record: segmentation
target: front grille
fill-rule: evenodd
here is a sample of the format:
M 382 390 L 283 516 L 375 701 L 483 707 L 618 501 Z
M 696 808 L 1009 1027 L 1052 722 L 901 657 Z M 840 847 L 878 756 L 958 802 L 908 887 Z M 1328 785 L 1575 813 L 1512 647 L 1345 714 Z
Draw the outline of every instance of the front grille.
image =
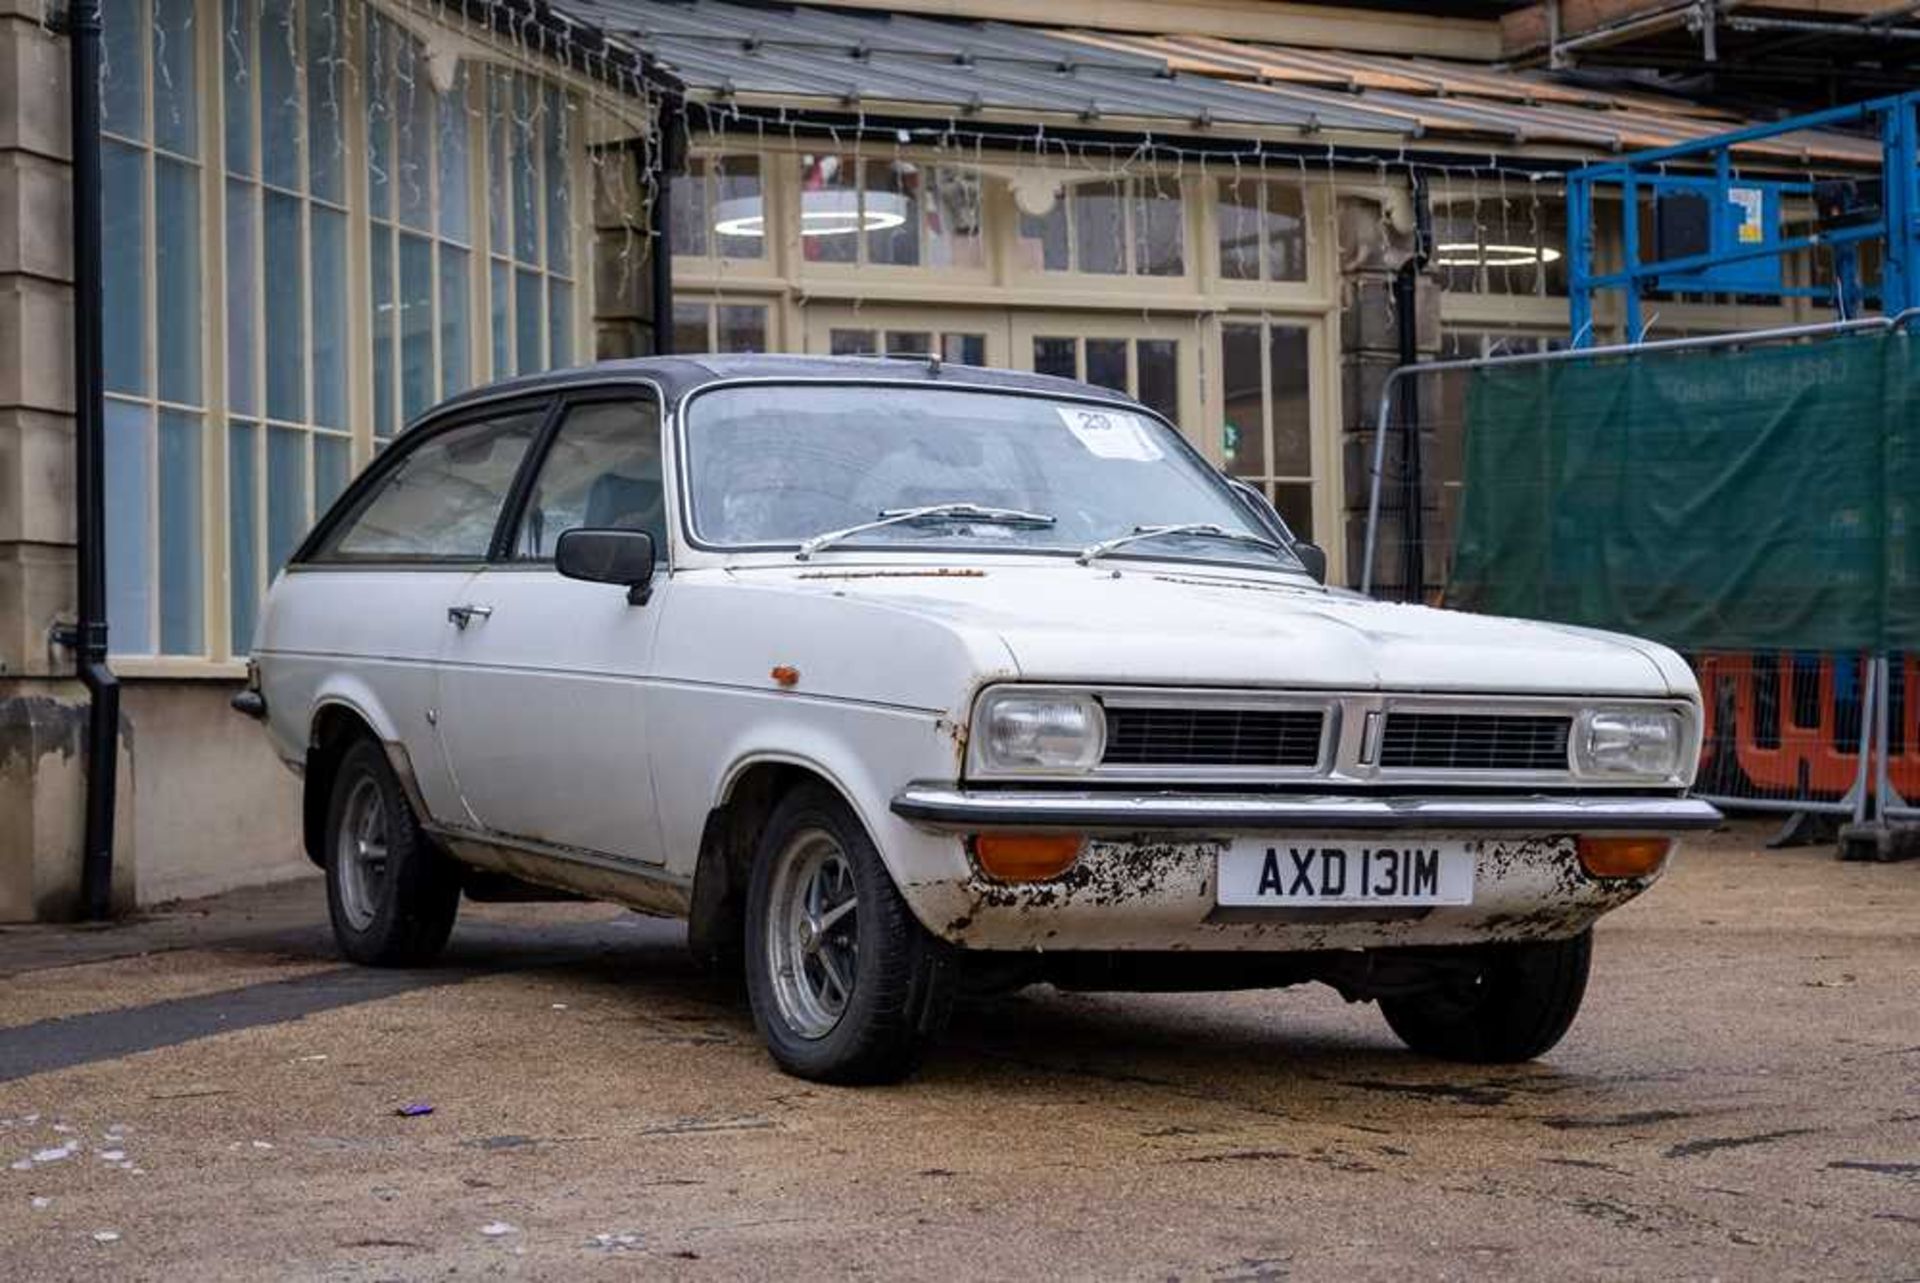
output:
M 1568 767 L 1567 747 L 1572 718 L 1566 716 L 1389 712 L 1379 755 L 1382 768 L 1448 770 L 1566 771 Z
M 1319 764 L 1324 716 L 1323 710 L 1110 707 L 1106 709 L 1108 739 L 1103 764 L 1110 766 L 1218 766 L 1311 769 Z

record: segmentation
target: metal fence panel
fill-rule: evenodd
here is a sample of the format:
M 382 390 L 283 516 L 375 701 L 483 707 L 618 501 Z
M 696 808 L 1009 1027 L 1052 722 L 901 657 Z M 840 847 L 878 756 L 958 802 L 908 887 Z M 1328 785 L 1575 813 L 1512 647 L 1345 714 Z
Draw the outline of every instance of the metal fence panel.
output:
M 1715 648 L 1688 656 L 1701 683 L 1706 722 L 1697 793 L 1732 809 L 1822 813 L 1855 820 L 1920 820 L 1920 652 L 1880 656 L 1849 650 Z M 1377 405 L 1360 588 L 1377 597 L 1446 606 L 1450 603 L 1454 560 L 1468 489 L 1468 388 L 1475 371 L 1494 366 L 1626 358 L 1642 353 L 1812 342 L 1841 335 L 1893 330 L 1915 317 L 1907 315 L 1600 349 L 1545 351 L 1402 367 L 1389 374 Z

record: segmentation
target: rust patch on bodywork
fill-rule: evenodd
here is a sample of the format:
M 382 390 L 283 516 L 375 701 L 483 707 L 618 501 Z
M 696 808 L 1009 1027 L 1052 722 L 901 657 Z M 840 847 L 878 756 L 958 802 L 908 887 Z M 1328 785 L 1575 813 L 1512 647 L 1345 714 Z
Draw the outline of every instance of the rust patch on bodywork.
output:
M 1143 837 L 1133 838 L 1096 838 L 1089 841 L 1085 852 L 1065 874 L 1044 882 L 1004 883 L 977 874 L 971 886 L 985 906 L 1014 908 L 1021 911 L 1048 910 L 1074 903 L 1111 906 L 1134 900 L 1158 900 L 1168 884 L 1198 880 L 1203 895 L 1212 881 L 1207 872 L 1225 843 L 1214 841 L 1172 841 Z
M 965 717 L 954 717 L 942 716 L 936 720 L 935 726 L 937 732 L 947 737 L 953 745 L 957 770 L 964 770 L 969 740 L 969 726 Z
M 973 869 L 964 883 L 947 885 L 948 896 L 930 925 L 954 942 L 988 948 L 1054 949 L 1062 939 L 1071 947 L 1146 948 L 1170 951 L 1222 949 L 1295 952 L 1562 939 L 1576 935 L 1599 917 L 1643 892 L 1657 876 L 1616 880 L 1592 878 L 1580 864 L 1571 837 L 1563 834 L 1480 838 L 1474 902 L 1463 906 L 1218 906 L 1218 859 L 1230 844 L 1226 836 L 1138 832 L 1092 836 L 1080 862 L 1059 877 L 1041 882 L 1001 882 Z

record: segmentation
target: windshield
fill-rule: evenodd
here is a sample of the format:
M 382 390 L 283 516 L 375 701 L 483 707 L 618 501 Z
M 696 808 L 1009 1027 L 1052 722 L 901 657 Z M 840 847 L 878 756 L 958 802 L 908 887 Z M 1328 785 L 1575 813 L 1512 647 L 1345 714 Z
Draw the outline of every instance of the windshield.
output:
M 1270 538 L 1219 476 L 1187 449 L 1170 427 L 1143 412 L 1053 398 L 911 385 L 839 385 L 815 383 L 721 387 L 692 399 L 687 426 L 687 461 L 693 534 L 710 547 L 793 546 L 909 510 L 952 504 L 1046 516 L 1047 521 L 970 518 L 963 513 L 889 522 L 833 539 L 833 548 L 943 546 L 982 550 L 1078 552 L 1148 526 L 1209 525 L 1263 539 Z M 1113 557 L 1161 557 L 1299 569 L 1299 562 L 1284 549 L 1192 532 L 1170 532 L 1131 541 Z

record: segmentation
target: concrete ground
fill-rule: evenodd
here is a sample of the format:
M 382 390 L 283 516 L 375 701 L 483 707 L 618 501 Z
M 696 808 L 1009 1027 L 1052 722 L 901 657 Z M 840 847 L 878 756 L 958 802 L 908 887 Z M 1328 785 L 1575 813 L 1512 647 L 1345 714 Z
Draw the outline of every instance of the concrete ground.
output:
M 1827 850 L 1759 851 L 1764 829 L 1746 825 L 1691 846 L 1663 885 L 1602 924 L 1587 1008 L 1567 1040 L 1539 1064 L 1493 1069 L 1450 1067 L 1401 1052 L 1375 1011 L 1319 989 L 1217 996 L 1070 996 L 1043 989 L 963 1010 L 943 1051 L 916 1080 L 888 1089 L 826 1089 L 780 1076 L 761 1052 L 742 998 L 691 970 L 677 927 L 594 906 L 469 907 L 445 966 L 425 973 L 347 969 L 331 955 L 318 882 L 218 898 L 108 929 L 0 929 L 0 1273 L 9 1278 L 417 1278 L 447 1276 L 1318 1278 L 1379 1277 L 1920 1278 L 1920 865 L 1840 865 Z

